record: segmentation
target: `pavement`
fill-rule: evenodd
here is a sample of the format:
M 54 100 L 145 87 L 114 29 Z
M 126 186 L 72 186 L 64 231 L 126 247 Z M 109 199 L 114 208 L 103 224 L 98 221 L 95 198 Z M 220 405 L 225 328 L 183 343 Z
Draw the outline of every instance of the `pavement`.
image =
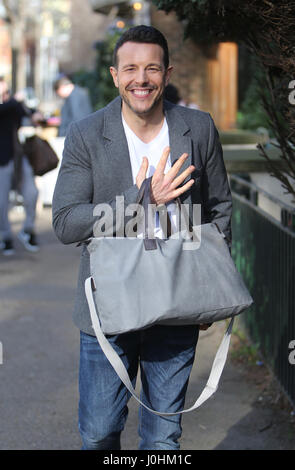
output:
M 72 311 L 79 263 L 80 249 L 73 246 L 64 246 L 56 238 L 51 227 L 51 208 L 45 208 L 38 215 L 37 224 L 40 252 L 36 254 L 28 253 L 16 239 L 16 254 L 10 257 L 0 256 L 0 340 L 4 356 L 0 362 L 0 450 L 78 450 L 81 446 L 77 425 L 79 342 L 79 332 L 72 322 Z M 217 393 L 200 408 L 183 416 L 181 450 L 295 450 L 295 429 L 294 418 L 288 405 L 282 405 L 281 396 L 274 387 L 268 370 L 262 365 L 255 365 L 250 367 L 242 361 L 235 361 L 230 353 Z M 216 350 L 225 330 L 225 322 L 219 322 L 205 332 L 201 332 L 194 366 L 187 394 L 186 408 L 193 404 L 206 382 Z M 129 415 L 122 439 L 122 450 L 136 450 L 138 441 L 137 430 L 138 403 L 132 398 L 129 404 Z M 14 234 L 21 228 L 22 212 L 14 209 L 11 214 Z M 236 339 L 230 349 L 238 347 Z

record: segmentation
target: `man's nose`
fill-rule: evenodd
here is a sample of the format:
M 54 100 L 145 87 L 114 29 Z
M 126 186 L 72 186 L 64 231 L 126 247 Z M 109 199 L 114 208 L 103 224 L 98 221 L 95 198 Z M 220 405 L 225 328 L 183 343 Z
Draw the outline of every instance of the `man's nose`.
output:
M 147 71 L 144 69 L 138 69 L 136 75 L 135 80 L 137 84 L 143 85 L 147 83 L 148 83 L 148 78 Z

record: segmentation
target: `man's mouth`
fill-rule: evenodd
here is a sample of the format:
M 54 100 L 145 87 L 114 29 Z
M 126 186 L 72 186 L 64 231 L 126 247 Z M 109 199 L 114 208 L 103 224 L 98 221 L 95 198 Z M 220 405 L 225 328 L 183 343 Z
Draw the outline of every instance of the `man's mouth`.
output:
M 140 98 L 144 98 L 148 96 L 152 93 L 153 89 L 130 89 L 131 93 L 136 97 Z

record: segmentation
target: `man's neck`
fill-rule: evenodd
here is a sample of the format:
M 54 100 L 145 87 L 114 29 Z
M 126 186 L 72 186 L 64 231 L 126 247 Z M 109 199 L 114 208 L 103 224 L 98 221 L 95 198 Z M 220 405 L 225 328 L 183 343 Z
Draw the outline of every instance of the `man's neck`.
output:
M 128 107 L 124 101 L 122 103 L 122 112 L 124 120 L 131 129 L 143 142 L 148 143 L 152 141 L 157 135 L 161 129 L 163 125 L 164 117 L 163 106 L 163 102 L 159 103 L 159 106 L 147 115 L 143 115 L 141 116 L 136 114 Z

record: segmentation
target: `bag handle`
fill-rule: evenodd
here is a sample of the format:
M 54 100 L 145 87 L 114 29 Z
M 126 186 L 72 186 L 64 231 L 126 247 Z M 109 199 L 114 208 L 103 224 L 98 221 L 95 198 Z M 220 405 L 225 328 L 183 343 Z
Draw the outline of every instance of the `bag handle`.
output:
M 93 328 L 99 344 L 102 350 L 119 377 L 131 394 L 141 405 L 154 414 L 164 416 L 171 416 L 189 412 L 194 410 L 199 407 L 216 392 L 221 375 L 226 362 L 234 319 L 234 317 L 232 317 L 215 357 L 209 377 L 206 385 L 202 392 L 192 407 L 175 413 L 161 412 L 150 408 L 140 400 L 134 389 L 124 364 L 105 336 L 101 328 L 97 314 L 93 294 L 95 287 L 94 278 L 90 277 L 85 280 L 85 290 L 87 301 L 89 306 L 92 323 Z
M 153 231 L 154 227 L 154 223 L 153 218 L 149 222 L 149 214 L 148 207 L 151 202 L 151 182 L 152 176 L 145 179 L 141 185 L 137 199 L 138 204 L 142 203 L 144 210 L 145 217 L 144 232 L 144 244 L 145 250 L 153 250 L 157 249 L 157 244 L 155 238 L 149 238 L 149 231 Z M 169 215 L 167 211 L 167 234 L 169 238 L 171 235 L 171 221 Z M 188 221 L 188 226 L 186 226 L 187 233 L 192 233 L 193 229 L 190 217 Z M 181 202 L 179 198 L 176 198 L 175 201 L 178 207 L 179 212 L 181 215 Z

